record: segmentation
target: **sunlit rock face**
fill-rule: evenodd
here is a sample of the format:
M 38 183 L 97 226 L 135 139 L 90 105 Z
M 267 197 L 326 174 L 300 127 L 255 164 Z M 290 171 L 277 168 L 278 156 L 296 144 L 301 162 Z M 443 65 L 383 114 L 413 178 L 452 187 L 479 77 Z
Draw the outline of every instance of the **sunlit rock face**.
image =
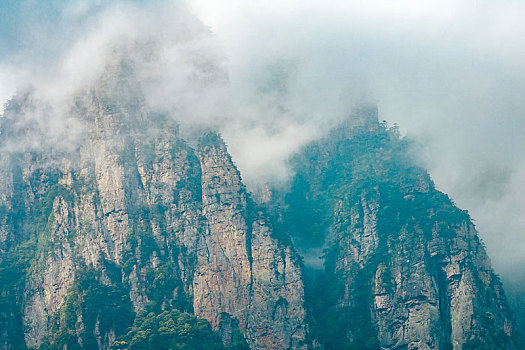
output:
M 71 346 L 109 348 L 132 324 L 134 315 L 146 309 L 160 312 L 177 309 L 207 320 L 228 346 L 243 343 L 258 349 L 301 348 L 305 346 L 306 328 L 302 274 L 298 257 L 293 248 L 276 238 L 266 216 L 256 208 L 245 188 L 221 138 L 212 132 L 205 132 L 192 148 L 180 135 L 175 121 L 169 116 L 150 113 L 144 106 L 139 92 L 124 70 L 100 87 L 85 94 L 71 112 L 85 128 L 76 143 L 58 155 L 32 150 L 12 151 L 6 148 L 2 157 L 1 190 L 0 253 L 5 282 L 2 286 L 2 301 L 9 309 L 2 308 L 1 329 L 2 348 L 8 349 L 23 344 L 30 346 Z M 3 119 L 4 134 L 35 132 L 17 128 L 24 115 L 17 112 L 17 105 L 31 102 L 13 99 Z
M 65 129 L 28 122 L 39 106 L 30 93 L 13 98 L 1 119 L 0 202 L 0 349 L 31 347 L 46 349 L 123 349 L 185 346 L 242 349 L 517 349 L 504 293 L 467 213 L 456 208 L 449 198 L 435 189 L 427 173 L 412 162 L 407 141 L 377 120 L 377 108 L 361 108 L 329 135 L 305 147 L 289 161 L 294 173 L 288 186 L 277 188 L 267 184 L 264 203 L 257 203 L 246 188 L 222 138 L 212 130 L 200 130 L 187 137 L 180 134 L 176 116 L 152 112 L 146 105 L 130 68 L 124 64 L 111 70 L 94 88 L 79 95 L 68 108 Z

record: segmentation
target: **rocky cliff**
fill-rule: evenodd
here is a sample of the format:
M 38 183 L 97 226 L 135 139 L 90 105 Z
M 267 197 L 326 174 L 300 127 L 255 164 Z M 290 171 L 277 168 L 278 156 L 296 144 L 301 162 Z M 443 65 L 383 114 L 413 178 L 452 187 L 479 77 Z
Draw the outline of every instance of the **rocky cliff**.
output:
M 323 267 L 313 264 L 309 267 L 311 279 L 307 286 L 307 297 L 317 321 L 319 340 L 329 349 L 515 349 L 516 345 L 510 320 L 510 314 L 500 281 L 492 270 L 483 245 L 467 212 L 458 209 L 446 195 L 436 190 L 427 173 L 415 165 L 410 155 L 410 144 L 400 137 L 396 129 L 377 122 L 377 109 L 366 109 L 357 113 L 357 122 L 343 126 L 324 139 L 310 145 L 295 159 L 296 174 L 291 190 L 281 195 L 281 202 L 288 208 L 284 220 L 304 256 L 316 254 L 321 246 L 324 250 Z
M 120 348 L 132 347 L 139 340 L 124 336 L 138 314 L 146 310 L 155 314 L 177 310 L 206 319 L 228 347 L 243 348 L 243 344 L 262 349 L 302 348 L 305 344 L 306 330 L 303 280 L 298 257 L 292 247 L 275 238 L 264 214 L 258 210 L 247 192 L 222 140 L 216 134 L 207 133 L 191 146 L 179 136 L 176 124 L 173 119 L 147 111 L 134 84 L 124 69 L 77 101 L 72 113 L 86 127 L 81 140 L 68 151 L 58 156 L 36 150 L 14 151 L 5 147 L 2 157 L 0 250 L 2 265 L 0 336 L 2 349 L 10 349 L 20 346 L 51 348 L 108 348 L 116 341 Z M 29 95 L 11 101 L 2 120 L 4 140 L 26 137 L 32 130 L 19 127 L 20 111 L 33 104 Z
M 182 138 L 176 122 L 177 116 L 154 113 L 146 107 L 128 66 L 122 64 L 94 88 L 76 97 L 67 118 L 83 130 L 63 148 L 29 147 L 24 143 L 43 132 L 45 126 L 31 123 L 31 113 L 41 108 L 30 92 L 11 100 L 1 120 L 0 195 L 0 348 L 85 349 L 193 348 L 272 349 L 517 349 L 504 293 L 467 213 L 458 209 L 447 196 L 436 190 L 427 173 L 413 164 L 405 141 L 393 130 L 378 122 L 375 110 L 363 110 L 325 138 L 306 147 L 291 161 L 296 173 L 288 189 L 274 189 L 267 203 L 256 203 L 247 190 L 222 138 L 212 131 L 202 131 L 198 137 Z

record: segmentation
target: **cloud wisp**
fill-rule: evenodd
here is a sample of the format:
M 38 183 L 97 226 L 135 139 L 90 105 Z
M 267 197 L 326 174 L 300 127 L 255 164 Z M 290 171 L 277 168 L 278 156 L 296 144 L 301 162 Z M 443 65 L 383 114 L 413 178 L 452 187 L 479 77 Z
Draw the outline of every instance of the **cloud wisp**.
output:
M 525 168 L 525 140 L 522 136 L 525 119 L 525 24 L 521 19 L 525 14 L 525 3 L 518 1 L 499 2 L 483 1 L 381 1 L 334 1 L 329 4 L 316 1 L 267 1 L 257 4 L 242 0 L 231 0 L 218 4 L 208 0 L 194 0 L 189 3 L 221 41 L 231 59 L 229 70 L 233 83 L 250 87 L 260 71 L 269 61 L 283 58 L 297 62 L 299 69 L 292 94 L 297 93 L 301 100 L 312 101 L 321 112 L 331 113 L 342 97 L 357 97 L 378 102 L 381 119 L 400 124 L 402 132 L 417 140 L 421 146 L 419 158 L 429 170 L 438 187 L 451 195 L 460 207 L 469 209 L 487 246 L 497 270 L 509 277 L 525 265 L 525 223 L 519 214 L 525 210 L 523 173 Z
M 0 98 L 6 101 L 17 89 L 34 88 L 35 101 L 46 106 L 55 134 L 64 124 L 71 128 L 67 110 L 74 96 L 96 82 L 108 64 L 126 54 L 132 57 L 149 108 L 173 114 L 185 128 L 212 126 L 222 132 L 244 177 L 249 184 L 286 179 L 289 173 L 285 160 L 301 146 L 318 136 L 348 113 L 355 103 L 378 103 L 381 119 L 400 124 L 401 130 L 421 143 L 420 159 L 429 169 L 438 187 L 451 195 L 461 207 L 471 212 L 498 270 L 509 274 L 525 264 L 525 223 L 519 214 L 525 210 L 523 178 L 525 171 L 525 140 L 522 136 L 525 118 L 525 4 L 515 0 L 500 2 L 465 0 L 340 1 L 324 2 L 316 0 L 272 0 L 256 3 L 247 0 L 133 1 L 74 1 L 41 5 L 33 0 L 23 6 L 8 1 L 2 13 L 0 67 Z M 36 120 L 46 120 L 29 111 Z

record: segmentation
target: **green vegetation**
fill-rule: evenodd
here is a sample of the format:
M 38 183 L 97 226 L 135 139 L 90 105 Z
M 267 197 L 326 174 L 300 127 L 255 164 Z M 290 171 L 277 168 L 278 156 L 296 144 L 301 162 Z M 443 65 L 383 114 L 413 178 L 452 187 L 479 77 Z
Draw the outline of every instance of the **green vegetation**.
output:
M 44 340 L 40 348 L 41 350 L 54 349 L 92 349 L 97 348 L 96 334 L 99 334 L 102 338 L 112 331 L 119 337 L 132 323 L 135 315 L 132 310 L 132 305 L 127 291 L 120 285 L 110 286 L 100 283 L 100 273 L 92 268 L 86 268 L 76 272 L 75 282 L 68 292 L 64 302 L 53 321 L 52 335 Z
M 16 246 L 11 248 L 0 265 L 0 327 L 13 345 L 23 349 L 24 347 L 24 328 L 22 322 L 22 309 L 20 306 L 20 300 L 19 295 L 23 296 L 27 272 L 32 261 L 35 247 L 35 240 L 29 240 Z
M 377 330 L 371 319 L 370 303 L 373 295 L 370 280 L 369 270 L 365 269 L 359 272 L 354 283 L 355 288 L 351 291 L 352 301 L 351 305 L 341 306 L 339 302 L 344 294 L 344 277 L 341 271 L 334 272 L 330 270 L 317 276 L 309 283 L 310 287 L 306 291 L 306 296 L 316 321 L 314 331 L 318 340 L 324 345 L 325 349 L 356 350 L 376 350 L 380 349 L 377 337 Z
M 41 254 L 51 248 L 50 240 L 52 225 L 54 221 L 53 204 L 56 198 L 60 196 L 67 201 L 72 201 L 76 192 L 84 185 L 79 181 L 73 189 L 68 189 L 58 184 L 59 176 L 57 172 L 38 170 L 34 172 L 24 181 L 20 169 L 14 165 L 11 170 L 14 182 L 10 210 L 3 205 L 0 213 L 10 229 L 14 233 L 14 242 L 8 249 L 0 267 L 0 325 L 5 327 L 9 338 L 16 347 L 24 348 L 22 317 L 21 295 L 23 295 L 28 274 L 43 266 L 40 260 Z M 27 194 L 34 198 L 27 204 Z
M 133 326 L 128 329 L 127 333 L 118 338 L 112 346 L 111 350 L 139 350 L 143 349 L 174 350 L 224 350 L 228 349 L 233 350 L 248 350 L 249 348 L 243 336 L 238 332 L 235 333 L 230 346 L 226 347 L 223 345 L 221 337 L 213 331 L 209 323 L 205 320 L 195 318 L 193 315 L 173 309 L 169 311 L 159 311 L 158 306 L 154 303 L 150 303 L 145 310 L 139 313 L 135 319 Z
M 379 266 L 385 274 L 379 283 L 387 292 L 394 289 L 391 273 L 393 246 L 401 248 L 399 254 L 411 254 L 437 231 L 443 238 L 454 238 L 459 227 L 470 222 L 467 212 L 458 209 L 447 195 L 435 190 L 427 173 L 414 164 L 409 155 L 410 144 L 400 136 L 397 128 L 389 128 L 383 123 L 375 129 L 358 128 L 336 132 L 320 142 L 310 145 L 293 161 L 296 173 L 289 192 L 285 193 L 269 208 L 256 204 L 242 186 L 237 195 L 246 196 L 247 206 L 245 217 L 247 223 L 255 222 L 262 211 L 273 234 L 283 244 L 291 244 L 291 236 L 301 250 L 324 247 L 328 238 L 334 241 L 331 248 L 326 250 L 324 270 L 320 271 L 308 266 L 305 296 L 312 319 L 312 336 L 328 350 L 374 350 L 380 348 L 373 312 L 374 277 Z M 62 305 L 51 321 L 51 331 L 39 349 L 85 349 L 98 348 L 98 341 L 108 342 L 110 333 L 117 338 L 112 350 L 137 349 L 225 349 L 218 334 L 213 331 L 207 321 L 192 316 L 192 301 L 185 291 L 189 289 L 196 253 L 191 253 L 177 241 L 177 225 L 166 222 L 167 215 L 187 197 L 197 201 L 202 199 L 199 165 L 187 167 L 187 175 L 173 190 L 173 203 L 138 204 L 128 212 L 132 224 L 128 232 L 122 266 L 104 260 L 100 271 L 85 266 L 78 270 Z M 0 206 L 0 217 L 4 217 L 17 235 L 15 244 L 10 247 L 0 268 L 0 325 L 7 325 L 5 332 L 15 346 L 23 347 L 22 298 L 28 273 L 44 267 L 41 259 L 63 242 L 51 240 L 56 221 L 53 206 L 58 196 L 73 207 L 81 194 L 92 192 L 96 202 L 97 191 L 75 178 L 73 187 L 60 185 L 58 173 L 37 171 L 25 182 L 19 172 L 15 186 L 15 197 L 11 206 Z M 348 247 L 358 244 L 355 234 L 365 227 L 364 214 L 370 204 L 376 204 L 378 243 L 364 261 L 340 263 L 348 256 Z M 486 344 L 481 339 L 496 338 L 493 348 L 504 348 L 511 340 L 497 329 L 495 316 L 486 312 L 474 314 L 473 321 L 485 334 L 472 334 L 464 349 L 482 348 Z M 135 316 L 130 298 L 130 277 L 133 272 L 137 287 L 149 302 L 145 309 Z M 247 350 L 248 346 L 242 334 L 236 330 L 229 349 Z M 224 144 L 217 134 L 209 133 L 200 140 L 203 147 Z M 149 167 L 155 162 L 154 144 L 148 144 L 142 155 Z M 251 264 L 252 226 L 248 225 L 246 248 Z M 180 260 L 185 262 L 185 281 L 181 279 Z M 200 162 L 194 155 L 187 155 L 189 164 Z M 90 229 L 90 223 L 80 220 L 82 231 Z M 500 282 L 493 276 L 493 290 L 500 288 Z M 286 299 L 278 299 L 277 306 L 286 307 Z M 499 297 L 487 293 L 489 299 Z M 175 147 L 188 147 L 181 143 Z
M 192 302 L 184 292 L 183 282 L 180 278 L 181 273 L 176 263 L 182 250 L 186 251 L 175 240 L 175 235 L 167 233 L 165 218 L 167 207 L 160 204 L 150 206 L 143 204 L 139 212 L 134 227 L 131 229 L 127 238 L 128 248 L 125 253 L 122 265 L 124 274 L 129 275 L 134 268 L 143 269 L 146 282 L 144 286 L 147 298 L 160 308 L 174 308 L 184 311 L 192 311 Z M 169 253 L 160 248 L 153 231 L 153 227 L 159 227 L 162 238 L 169 242 Z M 154 268 L 148 263 L 154 254 L 159 264 Z M 188 258 L 191 263 L 194 254 L 189 254 Z
M 490 312 L 475 312 L 472 318 L 473 323 L 477 325 L 477 329 L 481 331 L 470 335 L 470 337 L 463 346 L 463 349 L 468 350 L 474 350 L 481 349 L 485 350 L 494 349 L 505 349 L 514 348 L 513 345 L 520 344 L 516 334 L 512 337 L 507 334 L 501 329 L 498 328 L 495 323 L 496 320 L 494 315 Z
M 192 315 L 174 310 L 157 313 L 153 311 L 156 307 L 152 309 L 148 308 L 138 314 L 132 327 L 114 343 L 111 349 L 115 350 L 166 349 L 218 350 L 225 349 L 221 339 L 211 328 L 207 321 L 196 318 Z
M 457 208 L 448 196 L 434 189 L 433 185 L 427 173 L 422 169 L 416 166 L 410 156 L 410 142 L 400 137 L 396 127 L 388 129 L 384 123 L 375 130 L 351 129 L 343 140 L 333 136 L 305 148 L 304 152 L 294 160 L 296 174 L 291 189 L 284 197 L 283 204 L 285 211 L 283 221 L 301 247 L 315 247 L 323 244 L 329 229 L 334 223 L 334 212 L 338 204 L 343 203 L 343 207 L 338 207 L 340 217 L 349 217 L 351 213 L 344 211 L 360 205 L 363 199 L 376 201 L 379 205 L 378 229 L 382 236 L 396 234 L 407 225 L 412 226 L 417 223 L 428 234 L 435 225 L 445 223 L 447 227 L 441 227 L 441 232 L 453 235 L 453 228 L 469 220 L 468 213 Z M 349 223 L 338 223 L 343 226 Z
M 410 142 L 400 137 L 397 127 L 388 128 L 384 122 L 375 129 L 356 128 L 336 131 L 325 139 L 308 146 L 293 161 L 296 174 L 289 192 L 283 195 L 280 206 L 284 207 L 283 223 L 291 233 L 295 242 L 303 251 L 324 245 L 327 237 L 338 243 L 325 254 L 325 271 L 311 271 L 310 281 L 306 283 L 306 297 L 316 321 L 315 330 L 318 338 L 327 350 L 336 349 L 379 349 L 376 326 L 372 318 L 373 279 L 380 264 L 387 272 L 391 263 L 390 241 L 398 241 L 400 232 L 407 236 L 402 246 L 408 251 L 416 249 L 423 239 L 432 235 L 432 230 L 438 229 L 442 236 L 455 236 L 455 230 L 469 220 L 468 214 L 456 208 L 449 197 L 435 189 L 427 173 L 415 165 L 410 155 Z M 378 204 L 377 217 L 378 246 L 360 267 L 357 263 L 351 270 L 336 268 L 336 263 L 349 254 L 344 247 L 357 244 L 352 242 L 354 232 L 363 229 L 364 202 Z M 391 288 L 391 281 L 384 279 L 385 287 Z M 355 217 L 357 222 L 350 220 Z

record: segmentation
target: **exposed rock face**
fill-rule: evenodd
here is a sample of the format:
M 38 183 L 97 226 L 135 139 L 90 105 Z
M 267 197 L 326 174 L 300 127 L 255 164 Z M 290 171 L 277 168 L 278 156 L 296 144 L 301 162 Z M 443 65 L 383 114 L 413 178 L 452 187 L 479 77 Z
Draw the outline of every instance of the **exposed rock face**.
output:
M 127 349 L 131 342 L 125 335 L 138 318 L 141 333 L 150 320 L 166 320 L 182 311 L 208 321 L 227 347 L 261 349 L 516 349 L 505 297 L 468 214 L 456 208 L 447 196 L 437 191 L 425 171 L 414 166 L 400 137 L 377 122 L 377 110 L 364 109 L 328 137 L 307 147 L 295 163 L 296 176 L 289 192 L 264 191 L 265 206 L 253 202 L 220 136 L 207 131 L 199 140 L 184 141 L 173 118 L 147 110 L 128 66 L 121 65 L 95 89 L 79 97 L 71 114 L 85 130 L 73 144 L 56 152 L 13 147 L 11 141 L 36 131 L 19 120 L 26 117 L 19 111 L 31 108 L 31 94 L 11 101 L 1 122 L 0 193 L 0 350 L 18 347 Z M 325 250 L 323 269 L 310 261 L 319 261 L 320 250 Z M 306 269 L 289 238 L 288 232 L 305 259 Z M 177 333 L 173 322 L 159 328 Z
M 13 230 L 6 214 L 12 209 L 10 200 L 13 196 L 13 191 L 12 174 L 9 170 L 9 159 L 2 157 L 0 160 L 0 264 L 3 260 L 10 243 L 13 241 Z
M 328 350 L 346 347 L 360 349 L 516 349 L 508 307 L 498 278 L 494 275 L 484 248 L 468 215 L 455 207 L 449 198 L 435 189 L 427 174 L 408 159 L 403 143 L 394 132 L 389 132 L 377 123 L 372 128 L 368 122 L 356 123 L 349 127 L 338 130 L 325 139 L 308 147 L 296 162 L 297 175 L 286 201 L 290 207 L 286 217 L 303 254 L 315 252 L 318 246 L 328 247 L 329 252 L 325 257 L 325 268 L 311 285 L 309 301 L 314 305 L 314 316 L 319 320 L 320 338 Z M 317 216 L 318 220 L 306 226 L 297 217 L 297 205 L 301 211 Z M 327 284 L 336 291 L 326 301 L 320 302 Z M 323 236 L 323 240 L 307 242 L 304 235 Z
M 232 317 L 238 320 L 240 329 L 246 329 L 247 340 L 256 348 L 286 349 L 291 348 L 295 349 L 306 347 L 305 340 L 306 331 L 302 277 L 295 255 L 292 249 L 281 244 L 271 235 L 271 229 L 266 222 L 262 213 L 256 212 L 247 194 L 238 172 L 234 166 L 223 144 L 204 144 L 199 153 L 204 186 L 202 192 L 203 214 L 208 224 L 207 231 L 200 241 L 197 266 L 194 282 L 194 308 L 197 316 L 208 319 L 215 328 L 226 329 L 231 327 Z
M 36 151 L 4 154 L 1 165 L 0 188 L 0 261 L 7 270 L 11 263 L 3 261 L 12 245 L 11 258 L 17 259 L 16 245 L 27 245 L 27 262 L 18 267 L 18 280 L 11 282 L 20 289 L 13 289 L 7 284 L 2 289 L 2 301 L 18 313 L 3 311 L 0 320 L 0 348 L 7 349 L 20 345 L 35 346 L 45 344 L 107 349 L 133 320 L 132 315 L 152 303 L 161 310 L 176 309 L 193 312 L 198 317 L 207 319 L 229 345 L 240 332 L 254 349 L 302 348 L 306 335 L 303 282 L 298 260 L 293 249 L 274 237 L 264 215 L 256 210 L 221 139 L 212 133 L 194 150 L 179 136 L 176 124 L 165 116 L 151 114 L 143 108 L 139 93 L 128 79 L 125 70 L 79 101 L 75 114 L 86 127 L 86 131 L 74 150 L 56 160 Z M 5 114 L 4 127 L 20 118 L 14 107 Z M 95 305 L 87 304 L 92 291 L 99 293 Z M 110 312 L 129 304 L 133 308 L 120 314 Z M 14 200 L 22 199 L 20 213 L 11 207 Z M 116 294 L 123 302 L 113 305 Z M 103 310 L 110 303 L 114 310 Z M 13 106 L 26 101 L 12 101 Z

